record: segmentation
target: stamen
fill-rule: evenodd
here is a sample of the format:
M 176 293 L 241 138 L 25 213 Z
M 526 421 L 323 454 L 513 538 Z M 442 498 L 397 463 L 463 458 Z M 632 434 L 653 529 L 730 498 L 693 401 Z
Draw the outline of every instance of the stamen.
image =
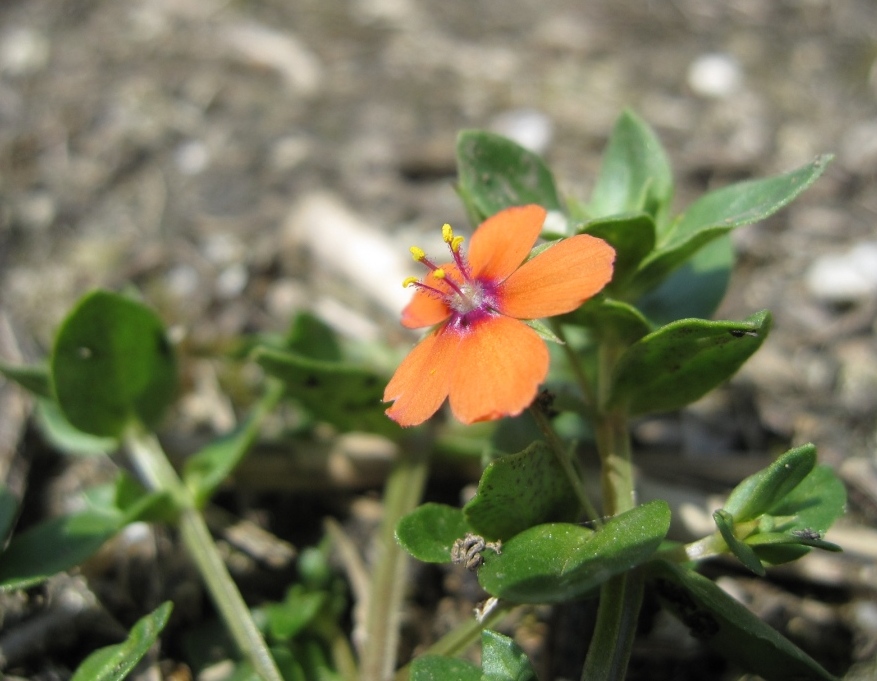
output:
M 442 268 L 438 268 L 433 271 L 433 276 L 438 279 L 444 280 L 446 277 L 446 273 L 444 269 Z
M 454 254 L 458 253 L 461 245 L 464 242 L 465 238 L 461 236 L 454 236 L 450 242 L 450 248 Z
M 412 276 L 406 278 L 403 282 L 403 288 L 407 288 L 410 286 L 418 284 L 419 282 L 418 278 Z
M 427 258 L 425 252 L 420 248 L 416 246 L 410 246 L 410 251 L 414 260 L 426 266 L 429 270 L 433 271 L 437 269 L 437 266 Z
M 453 241 L 454 237 L 452 228 L 450 224 L 446 223 L 442 226 L 442 236 L 444 241 L 450 245 Z

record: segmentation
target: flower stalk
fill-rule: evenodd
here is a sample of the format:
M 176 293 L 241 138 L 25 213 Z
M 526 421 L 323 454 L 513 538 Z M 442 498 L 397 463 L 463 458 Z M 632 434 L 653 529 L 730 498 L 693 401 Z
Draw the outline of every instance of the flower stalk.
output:
M 263 681 L 282 681 L 282 677 L 252 617 L 251 613 L 226 567 L 201 513 L 195 506 L 191 494 L 180 479 L 155 436 L 138 426 L 133 426 L 125 433 L 125 445 L 142 478 L 150 489 L 169 493 L 180 510 L 179 525 L 182 540 L 197 568 L 230 634 L 240 651 Z

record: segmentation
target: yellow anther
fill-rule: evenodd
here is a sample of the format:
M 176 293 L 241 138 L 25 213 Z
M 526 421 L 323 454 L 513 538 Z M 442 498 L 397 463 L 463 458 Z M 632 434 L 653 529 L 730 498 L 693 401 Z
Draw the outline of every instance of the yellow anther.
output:
M 425 252 L 421 248 L 413 246 L 409 249 L 415 261 L 420 262 L 424 260 L 426 256 Z
M 443 239 L 446 243 L 451 244 L 454 238 L 453 231 L 451 225 L 446 222 L 442 227 L 442 235 Z
M 418 283 L 418 278 L 412 276 L 407 278 L 403 281 L 403 288 L 406 288 L 414 284 Z
M 436 268 L 432 273 L 435 278 L 440 279 L 444 279 L 446 276 L 445 270 L 441 268 Z
M 465 240 L 463 236 L 455 236 L 450 242 L 450 247 L 453 253 L 457 253 L 461 245 Z

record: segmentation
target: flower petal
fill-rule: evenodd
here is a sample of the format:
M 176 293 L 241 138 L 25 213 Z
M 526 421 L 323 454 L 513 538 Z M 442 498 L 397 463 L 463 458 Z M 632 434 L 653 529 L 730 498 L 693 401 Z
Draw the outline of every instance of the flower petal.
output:
M 539 386 L 548 372 L 549 354 L 546 345 L 533 330 L 520 321 L 498 315 L 484 319 L 472 327 L 471 333 L 464 335 L 457 349 L 450 382 L 450 404 L 455 417 L 463 423 L 470 423 L 520 414 L 535 398 Z
M 547 213 L 541 206 L 532 204 L 508 208 L 494 215 L 483 222 L 472 235 L 468 255 L 472 276 L 488 281 L 499 282 L 509 276 L 523 262 L 538 238 Z
M 424 422 L 437 411 L 448 395 L 452 367 L 460 341 L 460 335 L 447 330 L 447 327 L 441 327 L 427 336 L 419 342 L 399 366 L 385 389 L 383 402 L 394 401 L 394 405 L 385 411 L 388 416 L 404 427 L 416 425 Z
M 557 242 L 523 265 L 504 281 L 499 288 L 497 308 L 504 314 L 520 319 L 532 319 L 565 313 L 573 310 L 600 291 L 612 278 L 615 250 L 601 239 L 588 235 L 578 235 Z

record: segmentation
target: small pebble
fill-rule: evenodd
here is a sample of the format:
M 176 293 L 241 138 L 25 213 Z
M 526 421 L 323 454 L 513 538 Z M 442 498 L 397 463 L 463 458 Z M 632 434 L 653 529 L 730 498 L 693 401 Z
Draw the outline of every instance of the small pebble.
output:
M 867 298 L 877 293 L 877 242 L 865 242 L 856 245 L 846 253 L 825 255 L 816 259 L 806 273 L 806 282 L 809 292 L 816 298 L 823 301 L 836 303 L 853 302 Z
M 541 154 L 547 150 L 553 137 L 553 126 L 549 117 L 542 112 L 532 109 L 515 109 L 497 115 L 492 121 L 489 127 L 495 132 L 512 140 L 534 153 Z
M 702 97 L 720 99 L 728 97 L 739 91 L 742 84 L 742 72 L 739 63 L 733 56 L 722 53 L 713 53 L 700 56 L 689 66 L 687 77 L 688 85 L 694 93 Z

